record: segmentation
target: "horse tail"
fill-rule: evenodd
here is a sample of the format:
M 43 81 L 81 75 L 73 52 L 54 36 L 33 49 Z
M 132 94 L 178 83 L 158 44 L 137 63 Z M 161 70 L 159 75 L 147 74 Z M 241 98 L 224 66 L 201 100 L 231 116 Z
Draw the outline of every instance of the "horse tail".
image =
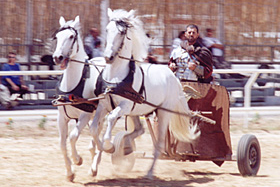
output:
M 189 116 L 173 113 L 170 120 L 169 127 L 170 130 L 176 139 L 183 142 L 189 142 L 195 139 L 200 136 L 200 131 L 198 128 L 197 123 L 195 124 L 191 124 L 191 115 L 189 107 L 183 91 L 182 91 L 179 97 L 175 98 L 176 100 L 174 107 L 174 111 L 181 112 L 179 113 L 189 114 Z

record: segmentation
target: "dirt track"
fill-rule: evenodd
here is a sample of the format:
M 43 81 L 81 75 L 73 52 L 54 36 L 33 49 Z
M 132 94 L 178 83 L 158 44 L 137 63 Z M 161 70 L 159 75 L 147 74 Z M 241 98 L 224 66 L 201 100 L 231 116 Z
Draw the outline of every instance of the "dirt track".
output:
M 73 183 L 67 182 L 65 176 L 65 168 L 64 163 L 58 142 L 58 133 L 55 121 L 48 121 L 45 125 L 45 130 L 40 129 L 38 126 L 39 121 L 14 122 L 11 129 L 3 122 L 0 123 L 1 132 L 0 135 L 0 186 L 43 186 L 73 186 L 73 187 L 86 186 L 176 186 L 180 187 L 185 186 L 218 186 L 229 187 L 236 186 L 240 187 L 259 186 L 263 187 L 266 186 L 273 187 L 280 186 L 280 168 L 279 164 L 280 158 L 280 127 L 279 122 L 276 118 L 254 119 L 249 129 L 242 130 L 242 119 L 236 118 L 231 120 L 231 136 L 233 151 L 235 155 L 237 144 L 242 135 L 248 133 L 256 135 L 261 145 L 262 153 L 261 167 L 256 177 L 242 177 L 239 173 L 236 162 L 225 162 L 221 168 L 209 161 L 185 162 L 176 162 L 172 160 L 158 160 L 155 170 L 156 180 L 148 180 L 142 178 L 150 167 L 151 159 L 137 159 L 134 167 L 131 173 L 127 174 L 121 174 L 114 171 L 111 164 L 110 154 L 103 154 L 102 161 L 99 168 L 98 176 L 94 178 L 88 175 L 88 171 L 90 166 L 90 154 L 87 148 L 90 138 L 87 127 L 86 127 L 77 144 L 78 150 L 84 161 L 82 166 L 75 166 L 76 172 L 76 177 Z M 146 133 L 136 140 L 137 151 L 145 151 L 147 155 L 152 155 L 152 142 L 147 130 Z M 119 125 L 114 132 L 121 130 Z

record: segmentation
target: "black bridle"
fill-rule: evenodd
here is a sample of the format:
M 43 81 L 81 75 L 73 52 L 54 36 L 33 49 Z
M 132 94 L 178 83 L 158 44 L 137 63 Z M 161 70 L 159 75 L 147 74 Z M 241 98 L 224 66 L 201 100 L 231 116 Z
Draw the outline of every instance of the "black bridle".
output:
M 75 41 L 76 43 L 78 39 L 78 32 L 75 28 L 68 26 L 67 27 L 63 27 L 54 32 L 55 33 L 51 36 L 53 36 L 53 40 L 56 40 L 57 39 L 56 36 L 59 32 L 66 30 L 69 30 L 74 31 L 75 34 L 74 37 L 71 47 L 68 53 L 66 54 L 68 55 L 63 58 L 65 59 L 69 59 L 70 55 L 71 54 L 72 54 L 74 43 L 75 45 Z M 79 50 L 79 45 L 77 42 L 77 53 Z
M 128 28 L 130 28 L 133 26 L 127 22 L 126 22 L 122 20 L 112 20 L 110 21 L 114 21 L 122 37 L 122 41 L 121 44 L 118 49 L 116 53 L 112 56 L 111 56 L 109 60 L 112 61 L 114 59 L 115 59 L 116 56 L 119 56 L 120 58 L 119 53 L 122 49 L 124 44 L 124 42 L 125 36 L 128 40 L 132 40 L 127 36 L 127 32 Z M 123 29 L 123 30 L 121 29 L 122 27 Z

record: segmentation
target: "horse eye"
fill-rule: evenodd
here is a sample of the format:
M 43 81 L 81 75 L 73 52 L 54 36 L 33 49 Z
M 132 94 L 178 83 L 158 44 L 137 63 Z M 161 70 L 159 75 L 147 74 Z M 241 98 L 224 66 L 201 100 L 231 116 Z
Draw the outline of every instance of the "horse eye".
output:
M 53 40 L 57 40 L 57 37 L 53 37 Z
M 75 37 L 72 35 L 71 34 L 70 39 L 73 39 Z

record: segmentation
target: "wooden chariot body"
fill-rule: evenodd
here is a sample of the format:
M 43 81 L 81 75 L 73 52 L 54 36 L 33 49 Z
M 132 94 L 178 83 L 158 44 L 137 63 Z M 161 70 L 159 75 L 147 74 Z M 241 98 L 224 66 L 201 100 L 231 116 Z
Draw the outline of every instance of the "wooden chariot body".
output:
M 195 89 L 200 95 L 198 98 L 190 98 L 188 102 L 190 109 L 193 111 L 201 112 L 202 115 L 215 121 L 217 124 L 211 124 L 207 122 L 203 121 L 198 121 L 198 125 L 201 132 L 200 137 L 190 143 L 181 142 L 177 140 L 175 140 L 170 132 L 168 132 L 166 140 L 166 149 L 167 157 L 174 157 L 175 160 L 181 160 L 183 161 L 188 160 L 192 161 L 199 160 L 211 160 L 217 165 L 221 166 L 225 160 L 231 160 L 232 155 L 232 151 L 230 135 L 229 118 L 229 98 L 228 93 L 225 87 L 217 85 L 194 82 L 182 82 L 182 87 L 190 87 Z

